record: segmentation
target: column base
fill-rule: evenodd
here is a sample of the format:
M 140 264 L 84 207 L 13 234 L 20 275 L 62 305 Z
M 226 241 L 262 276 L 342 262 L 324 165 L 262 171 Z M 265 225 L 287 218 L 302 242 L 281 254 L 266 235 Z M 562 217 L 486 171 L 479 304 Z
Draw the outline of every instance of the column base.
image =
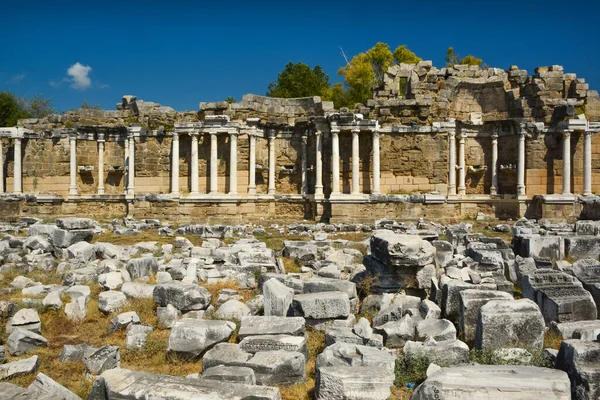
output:
M 179 192 L 173 192 L 169 194 L 170 197 L 175 199 L 179 199 L 181 196 Z
M 253 188 L 248 188 L 248 194 L 251 195 L 256 195 L 256 189 L 255 187 Z
M 100 189 L 100 187 L 97 191 L 97 194 L 100 195 L 104 195 L 105 193 L 105 192 L 104 188 Z

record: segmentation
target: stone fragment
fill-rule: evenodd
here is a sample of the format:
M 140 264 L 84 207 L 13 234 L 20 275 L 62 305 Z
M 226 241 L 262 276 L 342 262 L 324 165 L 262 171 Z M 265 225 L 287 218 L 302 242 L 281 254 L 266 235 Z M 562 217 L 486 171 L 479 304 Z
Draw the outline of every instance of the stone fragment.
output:
M 317 356 L 316 365 L 316 369 L 329 366 L 375 366 L 382 367 L 393 373 L 396 359 L 395 355 L 390 351 L 386 349 L 377 349 L 373 347 L 343 343 L 337 343 L 325 348 L 323 352 Z
M 243 317 L 251 315 L 251 311 L 245 304 L 240 301 L 233 299 L 226 302 L 218 308 L 214 315 L 217 319 L 230 320 L 235 320 L 240 321 Z
M 390 321 L 380 326 L 375 329 L 376 332 L 382 334 L 385 346 L 389 348 L 402 348 L 408 340 L 414 340 L 416 336 L 416 325 L 419 321 L 407 314 L 398 321 Z
M 96 259 L 96 252 L 95 247 L 91 244 L 84 241 L 80 241 L 68 247 L 67 250 L 69 260 L 76 260 L 86 262 L 88 262 Z
M 409 309 L 414 309 L 418 308 L 421 302 L 420 298 L 414 296 L 398 295 L 391 298 L 389 306 L 383 307 L 383 306 L 372 322 L 374 327 L 379 327 L 390 321 L 398 321 L 407 313 Z
M 202 370 L 205 371 L 211 368 L 219 365 L 232 366 L 244 366 L 247 361 L 253 357 L 251 353 L 243 351 L 238 344 L 228 343 L 218 343 L 204 354 L 202 358 Z
M 17 356 L 31 352 L 41 347 L 47 347 L 48 342 L 45 338 L 38 334 L 31 331 L 19 328 L 17 328 L 9 335 L 7 342 L 8 353 L 13 356 Z
M 173 281 L 165 284 L 157 285 L 154 291 L 154 301 L 162 307 L 166 307 L 169 303 L 180 311 L 203 310 L 205 309 L 210 305 L 211 295 L 206 288 L 201 287 L 195 284 L 190 284 Z
M 148 277 L 156 273 L 158 269 L 158 263 L 156 258 L 152 256 L 145 256 L 140 258 L 132 259 L 127 263 L 126 268 L 130 275 L 133 280 L 144 277 Z
M 476 331 L 475 344 L 476 349 L 493 349 L 511 346 L 516 346 L 541 350 L 545 331 L 545 323 L 539 308 L 533 301 L 526 299 L 518 300 L 491 300 L 481 307 Z
M 99 310 L 104 313 L 108 313 L 113 312 L 119 309 L 124 306 L 127 302 L 127 298 L 122 292 L 116 291 L 109 291 L 103 292 L 98 295 Z
M 176 321 L 181 318 L 181 311 L 178 310 L 172 305 L 168 303 L 166 307 L 157 307 L 156 311 L 157 317 L 158 326 L 164 328 L 172 328 Z
M 41 372 L 37 374 L 36 378 L 28 388 L 28 393 L 32 394 L 36 398 L 41 399 L 74 400 L 81 400 L 79 396 L 78 396 L 46 375 Z
M 441 303 L 442 315 L 446 318 L 454 322 L 459 321 L 461 307 L 460 306 L 460 291 L 471 289 L 486 290 L 497 290 L 497 285 L 494 283 L 483 283 L 476 285 L 461 281 L 462 280 L 451 280 L 443 284 L 442 289 L 442 296 Z
M 105 290 L 118 290 L 124 283 L 122 274 L 118 271 L 109 272 L 98 276 L 98 284 Z
M 425 319 L 431 319 L 429 318 L 437 319 L 441 317 L 441 309 L 437 304 L 432 301 L 427 299 L 423 299 L 419 305 L 419 311 L 421 312 L 421 316 Z
M 214 400 L 246 399 L 259 400 L 280 400 L 281 396 L 278 388 L 252 385 L 247 385 L 234 382 L 223 382 L 207 379 L 191 379 L 175 376 L 162 375 L 117 368 L 104 372 L 96 385 L 97 392 L 102 393 L 104 399 L 168 399 L 177 400 L 203 398 Z
M 59 290 L 54 290 L 47 294 L 42 301 L 42 304 L 45 308 L 53 310 L 58 310 L 62 308 L 63 303 L 61 299 L 61 294 L 63 293 Z
M 443 319 L 425 319 L 417 323 L 416 328 L 416 336 L 417 340 L 423 341 L 429 338 L 435 339 L 437 341 L 452 340 L 456 340 L 456 328 L 450 321 Z
M 182 319 L 176 322 L 172 328 L 171 333 L 169 337 L 168 354 L 177 356 L 187 360 L 195 360 L 202 356 L 204 352 L 216 344 L 222 342 L 227 341 L 237 327 L 233 322 L 213 320 Z
M 533 355 L 528 351 L 524 349 L 518 348 L 502 348 L 500 349 L 495 349 L 492 354 L 492 364 L 497 365 L 530 365 L 533 359 Z
M 260 351 L 265 351 L 282 350 L 302 353 L 308 361 L 308 350 L 306 342 L 306 337 L 302 336 L 280 335 L 260 335 L 258 336 L 248 336 L 241 340 L 239 344 L 240 349 L 248 353 L 254 354 Z
M 38 356 L 34 355 L 32 357 L 15 361 L 1 365 L 0 366 L 0 380 L 4 380 L 13 378 L 35 372 L 38 370 L 39 363 Z
M 366 318 L 362 317 L 364 318 L 360 318 L 358 322 L 354 325 L 353 330 L 355 334 L 364 339 L 368 341 L 371 337 L 373 333 L 373 330 L 369 322 Z
M 38 312 L 35 309 L 25 308 L 16 312 L 12 318 L 8 322 L 6 326 L 6 333 L 10 334 L 18 328 L 28 330 L 37 334 L 41 334 L 41 323 Z
M 282 350 L 275 350 L 273 351 L 262 351 L 257 353 L 244 364 L 254 370 L 257 384 L 262 385 L 289 385 L 306 381 L 306 369 L 305 365 L 306 361 L 305 356 L 301 353 Z
M 591 293 L 598 310 L 600 303 L 600 262 L 594 259 L 581 259 L 572 264 L 572 269 L 573 275 L 582 283 L 584 288 Z M 598 318 L 600 318 L 600 311 L 598 314 Z
M 434 339 L 429 339 L 424 342 L 407 341 L 402 352 L 409 363 L 418 362 L 424 360 L 428 362 L 433 362 L 441 366 L 452 366 L 469 362 L 469 347 L 463 342 L 457 339 L 453 339 L 438 341 Z
M 305 325 L 305 319 L 301 317 L 288 317 L 266 316 L 250 316 L 242 318 L 240 328 L 238 334 L 238 338 L 241 340 L 247 336 L 260 335 L 276 335 L 281 334 L 297 336 L 304 336 L 306 332 Z
M 370 240 L 370 245 L 373 256 L 388 266 L 398 267 L 407 266 L 424 266 L 434 262 L 435 252 L 435 247 L 428 242 L 414 235 L 407 235 L 397 234 L 388 230 L 378 230 L 373 233 Z
M 99 375 L 108 370 L 120 367 L 120 348 L 116 346 L 105 345 L 92 352 L 84 353 L 84 358 L 85 374 L 93 376 Z
M 61 363 L 76 361 L 82 361 L 86 353 L 94 353 L 97 349 L 87 344 L 83 343 L 78 345 L 64 345 L 59 357 Z
M 568 378 L 564 372 L 552 369 L 526 366 L 509 366 L 477 365 L 475 366 L 458 366 L 450 368 L 445 368 L 429 377 L 420 385 L 416 389 L 410 400 L 431 400 L 437 397 L 441 399 L 478 399 L 501 400 L 538 400 L 542 398 L 550 400 L 571 400 L 570 385 Z
M 141 323 L 140 319 L 135 311 L 128 312 L 122 313 L 113 318 L 110 322 L 108 329 L 108 333 L 114 333 L 127 328 L 131 324 L 135 325 Z
M 89 218 L 69 217 L 67 218 L 58 218 L 56 221 L 56 226 L 59 228 L 69 230 L 86 229 L 90 229 L 94 228 L 95 221 Z
M 395 378 L 394 374 L 387 369 L 379 366 L 358 367 L 354 366 L 332 366 L 328 367 L 321 367 L 317 372 L 317 378 L 315 390 L 315 396 L 317 400 L 361 399 L 362 400 L 387 400 L 391 394 L 391 388 Z
M 550 329 L 552 333 L 565 339 L 580 339 L 586 341 L 595 341 L 600 333 L 600 320 L 592 320 L 588 321 L 567 322 L 561 323 L 551 322 Z
M 304 282 L 303 287 L 303 292 L 306 293 L 335 292 L 343 292 L 347 294 L 350 300 L 357 297 L 356 284 L 350 281 L 330 278 L 321 277 L 317 278 L 314 277 Z
M 600 398 L 600 342 L 586 342 L 575 339 L 569 339 L 562 342 L 556 360 L 555 368 L 564 371 L 568 374 L 571 383 L 572 399 L 596 399 Z
M 120 290 L 129 299 L 146 299 L 153 298 L 154 288 L 155 290 L 156 285 L 149 284 L 140 282 L 124 282 Z
M 293 290 L 288 287 L 275 278 L 271 278 L 263 284 L 264 304 L 264 316 L 289 316 L 292 312 L 292 302 L 294 293 Z
M 133 325 L 133 324 L 128 326 L 127 330 L 126 341 L 126 348 L 129 350 L 141 349 L 145 346 L 148 335 L 153 332 L 154 329 L 152 327 L 145 325 L 137 324 Z
M 347 327 L 333 326 L 326 329 L 325 334 L 325 345 L 328 346 L 338 343 L 345 343 L 363 345 L 378 348 L 382 348 L 384 344 L 382 335 L 376 333 L 372 333 L 370 338 L 367 340 L 359 336 L 353 332 L 353 329 Z
M 301 316 L 305 318 L 316 319 L 323 319 L 346 318 L 350 313 L 350 302 L 346 293 L 338 292 L 323 292 L 321 293 L 316 293 L 297 295 L 294 296 L 292 305 L 295 316 Z
M 255 385 L 256 383 L 256 378 L 253 370 L 247 367 L 233 366 L 225 366 L 222 365 L 218 366 L 212 367 L 202 372 L 202 379 L 209 379 L 218 381 L 229 382 L 244 383 L 242 384 Z
M 475 333 L 479 316 L 479 312 L 482 306 L 491 300 L 512 300 L 513 298 L 510 294 L 498 291 L 473 289 L 468 289 L 460 292 L 460 315 L 458 327 L 463 336 L 463 340 L 470 343 L 475 340 Z

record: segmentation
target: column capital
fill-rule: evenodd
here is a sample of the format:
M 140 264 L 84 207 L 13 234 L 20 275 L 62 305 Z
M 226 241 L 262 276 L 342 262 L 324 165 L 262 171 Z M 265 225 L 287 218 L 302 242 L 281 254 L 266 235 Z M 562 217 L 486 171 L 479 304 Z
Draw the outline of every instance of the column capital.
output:
M 447 131 L 448 136 L 449 140 L 450 138 L 453 139 L 456 137 L 456 131 L 455 129 L 451 129 Z
M 584 136 L 587 137 L 592 136 L 593 134 L 593 132 L 588 130 L 587 130 L 583 132 Z
M 333 136 L 337 137 L 339 135 L 340 131 L 339 129 L 331 129 L 330 132 Z
M 563 130 L 562 133 L 564 139 L 570 139 L 572 131 L 570 130 Z
M 321 136 L 323 132 L 322 131 L 317 129 L 317 131 L 316 129 L 314 133 L 315 135 L 316 136 Z
M 491 134 L 491 137 L 493 141 L 497 141 L 498 140 L 498 136 L 499 136 L 497 132 L 495 132 Z
M 353 135 L 357 134 L 356 135 L 360 134 L 360 128 L 358 127 L 354 127 L 351 131 Z
M 200 133 L 199 131 L 194 130 L 189 132 L 188 131 L 188 135 L 193 139 L 197 139 Z
M 97 136 L 97 141 L 100 142 L 104 142 L 105 140 L 105 134 L 101 133 L 100 132 Z
M 379 129 L 374 129 L 372 132 L 372 134 L 373 138 L 377 138 L 377 140 L 380 136 L 380 132 Z
M 177 141 L 179 140 L 179 136 L 178 132 L 174 131 L 172 133 L 172 139 L 173 141 Z
M 303 135 L 301 138 L 303 146 L 304 144 L 305 146 L 308 142 L 308 137 L 307 135 Z
M 460 132 L 458 134 L 458 138 L 461 143 L 464 142 L 467 136 L 466 133 Z

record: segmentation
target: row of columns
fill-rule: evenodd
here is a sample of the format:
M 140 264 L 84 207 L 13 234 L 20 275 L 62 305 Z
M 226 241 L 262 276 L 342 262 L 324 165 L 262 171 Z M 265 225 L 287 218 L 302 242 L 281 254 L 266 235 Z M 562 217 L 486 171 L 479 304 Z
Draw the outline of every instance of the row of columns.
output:
M 449 163 L 448 196 L 466 195 L 465 170 L 465 142 L 466 136 L 459 133 L 458 159 L 458 167 L 456 163 L 456 154 L 455 131 L 448 131 L 449 149 L 449 154 L 448 159 Z M 591 141 L 592 135 L 591 131 L 584 131 L 583 154 L 583 196 L 592 195 L 592 145 Z M 563 168 L 562 195 L 571 195 L 571 131 L 563 131 L 562 147 L 563 155 Z M 517 196 L 522 197 L 526 196 L 525 175 L 525 147 L 526 131 L 521 129 L 518 133 L 517 189 Z M 498 133 L 491 134 L 492 144 L 492 157 L 491 164 L 492 185 L 490 189 L 490 195 L 498 195 Z M 458 168 L 458 191 L 457 193 L 456 170 Z
M 332 195 L 337 195 L 341 194 L 340 185 L 340 170 L 339 139 L 340 129 L 331 128 L 331 133 L 332 155 L 331 159 L 332 167 Z M 360 195 L 360 188 L 359 179 L 360 175 L 359 152 L 359 139 L 360 129 L 354 129 L 351 131 L 352 137 L 352 180 L 351 195 Z M 372 131 L 372 149 L 373 153 L 372 174 L 373 188 L 371 194 L 380 194 L 380 160 L 379 137 L 379 131 L 377 128 Z M 322 174 L 322 141 L 321 132 L 317 130 L 316 135 L 316 175 L 317 181 L 315 187 L 315 195 L 323 195 Z

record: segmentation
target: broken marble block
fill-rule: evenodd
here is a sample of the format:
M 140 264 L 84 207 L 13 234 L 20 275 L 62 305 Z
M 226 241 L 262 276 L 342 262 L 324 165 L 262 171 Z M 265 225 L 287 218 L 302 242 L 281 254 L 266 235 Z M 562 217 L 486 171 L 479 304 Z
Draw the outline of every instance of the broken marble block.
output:
M 573 399 L 596 399 L 600 398 L 600 342 L 587 342 L 576 339 L 569 339 L 563 341 L 556 359 L 555 368 L 566 372 L 570 378 Z
M 587 321 L 566 322 L 562 323 L 551 322 L 550 327 L 550 331 L 555 335 L 563 338 L 564 339 L 579 339 L 585 341 L 595 341 L 600 333 L 600 320 L 591 320 Z
M 597 308 L 597 310 L 600 306 L 600 262 L 594 259 L 581 259 L 572 264 L 572 270 L 575 277 L 582 283 L 584 288 L 591 293 Z M 599 312 L 597 318 L 600 318 L 600 312 Z
M 108 329 L 108 333 L 113 333 L 127 328 L 131 324 L 135 325 L 136 324 L 140 324 L 141 322 L 139 317 L 135 311 L 128 312 L 122 313 L 115 317 L 111 320 Z
M 416 339 L 416 324 L 421 321 L 418 317 L 414 317 L 406 313 L 399 321 L 390 321 L 375 328 L 375 331 L 383 336 L 384 345 L 389 348 L 402 348 L 407 341 Z
M 153 332 L 154 329 L 150 326 L 138 324 L 132 324 L 127 327 L 126 344 L 126 349 L 131 350 L 141 349 L 145 346 L 148 335 Z
M 110 290 L 110 291 L 103 292 L 98 295 L 98 300 L 99 310 L 104 313 L 110 313 L 118 310 L 122 307 L 127 303 L 127 298 L 122 292 L 118 291 L 114 291 Z
M 136 279 L 144 277 L 148 277 L 157 272 L 158 268 L 158 263 L 156 258 L 152 256 L 143 256 L 145 257 L 131 259 L 127 264 L 126 268 L 130 275 L 131 279 Z
M 154 291 L 154 301 L 162 307 L 165 307 L 170 304 L 180 311 L 205 310 L 210 305 L 211 295 L 206 288 L 193 284 L 174 281 L 163 284 L 157 285 Z
M 475 348 L 480 349 L 492 349 L 515 346 L 542 350 L 545 331 L 545 322 L 538 306 L 532 301 L 528 299 L 518 300 L 491 300 L 481 307 L 475 337 Z
M 244 384 L 233 382 L 224 382 L 208 379 L 190 379 L 182 377 L 156 374 L 117 368 L 105 372 L 96 380 L 92 389 L 92 395 L 97 394 L 98 397 L 91 398 L 114 399 L 197 399 L 204 398 L 214 400 L 244 399 L 267 400 L 281 400 L 279 388 Z
M 416 323 L 416 336 L 417 340 L 422 341 L 431 338 L 437 341 L 452 340 L 456 340 L 456 329 L 453 323 L 445 319 L 425 319 Z
M 303 317 L 309 319 L 313 319 L 320 320 L 327 319 L 346 318 L 350 313 L 350 302 L 347 294 L 340 292 L 322 292 L 320 293 L 315 293 L 296 295 L 293 298 L 292 306 L 294 311 L 294 315 Z
M 167 351 L 170 356 L 175 356 L 187 360 L 195 360 L 199 358 L 209 349 L 217 343 L 224 342 L 228 340 L 236 328 L 235 323 L 228 321 L 189 319 L 185 318 L 178 321 L 173 325 L 169 338 L 169 342 Z
M 14 314 L 12 318 L 7 322 L 6 329 L 6 333 L 10 334 L 18 328 L 28 330 L 37 334 L 41 334 L 41 323 L 38 312 L 34 309 L 25 308 L 18 311 Z
M 524 366 L 513 366 L 478 365 L 474 366 L 459 366 L 448 368 L 444 368 L 429 377 L 416 389 L 410 400 L 453 399 L 523 400 L 571 400 L 570 382 L 567 375 L 562 371 L 547 368 Z
M 523 297 L 536 301 L 542 312 L 547 323 L 552 321 L 561 322 L 588 320 L 593 320 L 597 318 L 597 308 L 591 295 L 576 278 L 561 271 L 544 268 L 535 271 L 527 275 L 523 279 Z
M 102 374 L 105 371 L 111 369 L 120 367 L 120 348 L 116 346 L 105 345 L 92 352 L 86 353 L 84 356 L 85 373 L 89 376 L 94 376 Z
M 308 362 L 309 355 L 305 336 L 277 335 L 260 335 L 256 336 L 248 336 L 241 340 L 239 344 L 239 348 L 248 353 L 254 354 L 260 351 L 282 350 L 302 353 Z
M 261 351 L 254 354 L 244 365 L 252 369 L 255 373 L 257 385 L 289 385 L 306 381 L 306 357 L 301 353 L 283 350 L 274 350 L 270 351 Z
M 41 347 L 46 347 L 48 343 L 46 339 L 40 335 L 31 331 L 19 328 L 17 328 L 9 335 L 7 342 L 8 353 L 13 356 L 17 356 L 31 352 Z
M 331 326 L 325 330 L 325 345 L 328 346 L 338 343 L 343 343 L 363 345 L 378 348 L 382 348 L 384 344 L 384 340 L 382 335 L 378 333 L 372 333 L 368 339 L 363 338 L 355 333 L 352 328 L 339 326 Z
M 380 366 L 343 366 L 337 365 L 321 367 L 317 371 L 317 377 L 315 389 L 315 399 L 321 400 L 357 399 L 366 400 L 387 400 L 391 394 L 391 388 L 394 382 L 395 374 L 388 369 Z
M 15 361 L 0 365 L 0 380 L 3 380 L 13 378 L 35 372 L 38 370 L 39 363 L 37 354 L 33 356 L 28 358 Z
M 32 394 L 34 398 L 43 399 L 80 400 L 80 397 L 41 372 L 37 374 L 36 378 L 28 388 L 28 393 Z
M 294 294 L 294 291 L 282 283 L 278 279 L 272 278 L 263 284 L 264 304 L 264 312 L 265 316 L 288 316 L 292 314 L 292 302 Z
M 459 330 L 462 334 L 462 338 L 467 342 L 473 342 L 475 339 L 475 333 L 481 307 L 489 301 L 494 300 L 510 300 L 514 299 L 511 295 L 505 292 L 489 290 L 468 289 L 460 292 L 460 307 Z
M 469 349 L 468 345 L 461 341 L 456 339 L 437 341 L 434 339 L 428 339 L 424 342 L 407 341 L 403 349 L 404 356 L 408 363 L 417 362 L 424 360 L 446 367 L 466 363 L 469 361 Z
M 253 370 L 248 367 L 219 365 L 219 366 L 212 367 L 204 371 L 201 378 L 225 382 L 234 382 L 252 385 L 256 385 L 256 378 Z
M 289 317 L 267 316 L 250 316 L 242 318 L 238 334 L 238 338 L 241 340 L 247 336 L 262 335 L 275 335 L 282 334 L 296 336 L 304 336 L 306 332 L 305 325 L 305 319 L 302 317 Z
M 344 343 L 336 343 L 326 347 L 322 353 L 318 355 L 316 362 L 316 369 L 331 366 L 375 366 L 382 367 L 393 373 L 395 365 L 396 357 L 394 353 L 387 349 L 378 349 L 373 347 Z

